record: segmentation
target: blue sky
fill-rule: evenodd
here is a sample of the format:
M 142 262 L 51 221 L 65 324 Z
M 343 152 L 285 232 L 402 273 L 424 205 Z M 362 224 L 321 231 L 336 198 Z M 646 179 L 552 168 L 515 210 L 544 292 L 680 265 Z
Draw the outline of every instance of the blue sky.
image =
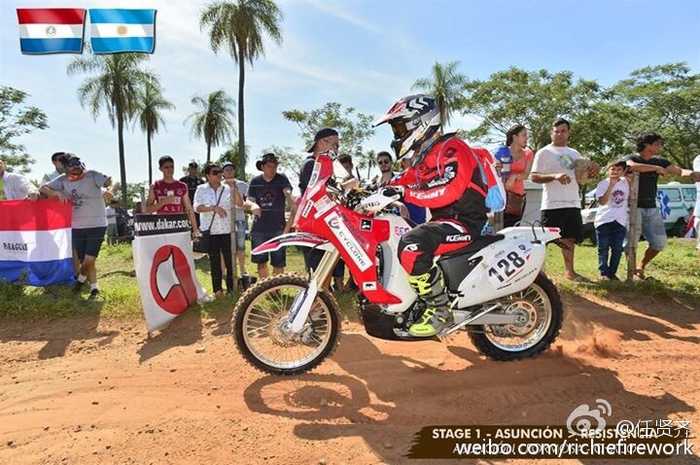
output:
M 700 42 L 696 33 L 700 24 L 700 2 L 631 0 L 607 1 L 459 1 L 279 0 L 284 15 L 282 47 L 269 42 L 266 56 L 248 70 L 246 85 L 246 140 L 255 159 L 269 145 L 287 146 L 299 151 L 303 149 L 297 126 L 284 120 L 280 112 L 292 108 L 311 109 L 333 100 L 373 115 L 382 114 L 395 99 L 409 93 L 414 79 L 428 75 L 432 62 L 461 61 L 461 71 L 471 78 L 486 78 L 490 73 L 512 66 L 529 69 L 570 70 L 579 76 L 609 84 L 627 76 L 630 71 L 646 65 L 685 61 L 697 72 L 700 68 Z M 93 168 L 119 178 L 116 134 L 103 113 L 97 120 L 80 107 L 75 91 L 83 78 L 66 75 L 65 69 L 72 56 L 24 56 L 20 54 L 15 7 L 157 8 L 157 48 L 148 66 L 159 75 L 167 96 L 178 108 L 166 114 L 166 129 L 156 136 L 153 144 L 155 157 L 169 153 L 179 162 L 205 158 L 205 142 L 193 138 L 183 121 L 193 110 L 189 99 L 221 88 L 237 97 L 237 67 L 227 55 L 214 55 L 198 25 L 198 13 L 207 1 L 9 0 L 0 5 L 0 83 L 30 92 L 30 102 L 46 111 L 50 127 L 21 139 L 36 160 L 30 178 L 39 178 L 51 169 L 49 154 L 62 149 L 78 154 Z M 144 181 L 147 177 L 145 136 L 136 129 L 125 134 L 128 181 Z M 388 148 L 389 130 L 381 126 L 367 146 L 378 151 Z M 455 128 L 473 126 L 474 118 L 459 117 L 452 123 Z

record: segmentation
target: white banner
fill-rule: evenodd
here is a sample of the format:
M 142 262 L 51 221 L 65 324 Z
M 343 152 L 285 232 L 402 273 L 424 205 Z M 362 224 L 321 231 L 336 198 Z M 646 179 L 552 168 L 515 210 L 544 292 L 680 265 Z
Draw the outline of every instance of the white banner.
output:
M 146 323 L 149 331 L 162 329 L 172 320 L 185 311 L 189 306 L 205 297 L 205 291 L 196 278 L 189 228 L 184 227 L 172 228 L 172 224 L 187 224 L 185 215 L 137 215 L 135 222 L 136 235 L 133 244 L 133 257 Z

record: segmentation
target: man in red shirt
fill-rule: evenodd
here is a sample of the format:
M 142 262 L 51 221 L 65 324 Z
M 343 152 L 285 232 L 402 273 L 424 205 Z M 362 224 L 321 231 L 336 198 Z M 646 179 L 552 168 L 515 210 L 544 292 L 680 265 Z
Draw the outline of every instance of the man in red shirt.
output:
M 194 235 L 199 234 L 193 208 L 188 193 L 188 187 L 184 182 L 178 181 L 174 178 L 174 161 L 172 157 L 168 156 L 162 156 L 159 160 L 159 168 L 163 175 L 163 179 L 155 182 L 150 188 L 147 202 L 144 212 L 148 213 L 169 214 L 186 213 L 192 226 Z

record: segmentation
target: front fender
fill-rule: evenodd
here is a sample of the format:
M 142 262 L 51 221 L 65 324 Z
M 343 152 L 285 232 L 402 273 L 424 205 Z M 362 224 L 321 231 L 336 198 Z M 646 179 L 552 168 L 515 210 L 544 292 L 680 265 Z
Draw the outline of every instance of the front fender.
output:
M 293 246 L 301 246 L 313 248 L 320 250 L 329 251 L 334 249 L 333 245 L 328 241 L 312 233 L 300 232 L 294 232 L 290 233 L 284 234 L 275 237 L 259 245 L 250 252 L 255 255 L 274 252 L 284 247 Z

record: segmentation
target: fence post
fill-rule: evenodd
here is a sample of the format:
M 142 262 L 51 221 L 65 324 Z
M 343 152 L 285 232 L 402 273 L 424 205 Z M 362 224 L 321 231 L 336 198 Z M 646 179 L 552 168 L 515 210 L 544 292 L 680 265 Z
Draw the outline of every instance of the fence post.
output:
M 629 226 L 627 234 L 627 245 L 626 249 L 627 259 L 627 281 L 632 281 L 634 277 L 634 273 L 637 266 L 637 250 L 640 228 L 638 213 L 638 195 L 639 173 L 633 171 L 632 176 L 632 181 L 630 187 L 630 210 Z

